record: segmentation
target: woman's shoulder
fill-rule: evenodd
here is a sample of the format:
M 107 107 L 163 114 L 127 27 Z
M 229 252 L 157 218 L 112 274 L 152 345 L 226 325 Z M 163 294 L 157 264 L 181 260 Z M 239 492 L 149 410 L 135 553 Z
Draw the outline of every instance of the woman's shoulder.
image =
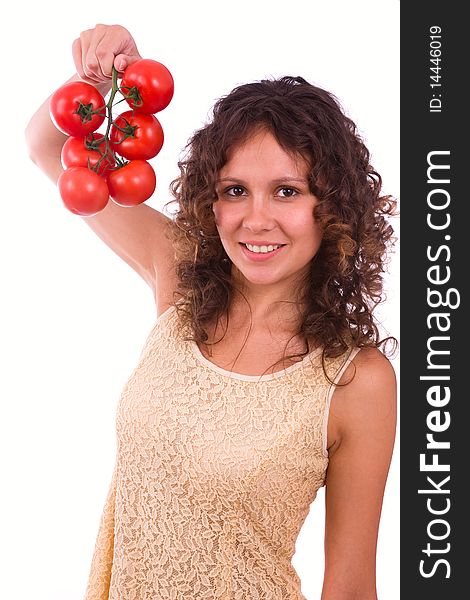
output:
M 384 386 L 387 388 L 396 386 L 396 378 L 395 371 L 389 359 L 376 347 L 364 347 L 362 348 L 354 348 L 352 351 L 353 356 L 339 381 L 340 386 L 345 385 L 339 389 L 347 390 L 348 394 L 369 393 L 373 390 L 378 390 Z
M 345 381 L 349 381 L 348 373 L 355 372 L 359 375 L 356 385 L 363 385 L 368 381 L 370 384 L 370 377 L 376 378 L 376 377 L 389 379 L 395 377 L 395 371 L 389 359 L 376 347 L 364 347 L 360 348 L 354 348 L 351 350 L 353 357 L 348 366 L 343 377 Z
M 366 347 L 359 349 L 342 375 L 333 395 L 333 401 L 331 415 L 336 424 L 340 437 L 359 431 L 369 431 L 385 420 L 389 420 L 396 412 L 396 397 L 397 385 L 395 371 L 390 361 L 377 347 Z

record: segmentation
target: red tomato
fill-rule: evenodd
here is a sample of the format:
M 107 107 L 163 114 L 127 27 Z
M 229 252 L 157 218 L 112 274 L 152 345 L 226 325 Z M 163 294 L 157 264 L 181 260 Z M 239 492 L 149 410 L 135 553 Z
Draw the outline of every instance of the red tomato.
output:
M 69 137 L 62 148 L 61 155 L 61 161 L 64 168 L 65 169 L 75 166 L 88 167 L 94 167 L 98 162 L 102 155 L 106 153 L 106 145 L 104 141 L 98 144 L 97 141 L 103 138 L 101 134 L 91 133 L 85 138 Z M 110 151 L 101 161 L 97 171 L 99 175 L 103 175 L 107 171 L 115 166 L 115 160 Z
M 127 96 L 126 101 L 130 107 L 141 113 L 152 114 L 163 110 L 170 102 L 173 96 L 174 90 L 174 80 L 169 70 L 162 64 L 154 60 L 148 59 L 142 59 L 133 63 L 127 67 L 124 73 L 120 87 L 123 94 Z
M 164 138 L 163 130 L 158 120 L 152 115 L 140 113 L 135 113 L 132 111 L 126 111 L 116 118 L 111 129 L 110 138 L 111 148 L 117 153 L 123 157 L 130 160 L 147 160 L 156 156 L 163 146 Z M 122 130 L 126 130 L 131 134 L 128 138 L 119 128 Z
M 156 187 L 156 178 L 155 173 L 151 165 L 147 162 L 143 160 L 133 160 L 122 167 L 110 172 L 107 177 L 109 192 L 112 199 L 116 204 L 127 207 L 134 206 L 142 203 L 151 197 Z
M 74 81 L 66 84 L 54 92 L 50 100 L 49 109 L 51 117 L 56 127 L 65 134 L 78 137 L 85 136 L 89 133 L 97 130 L 104 121 L 106 114 L 105 100 L 99 91 L 93 86 L 85 82 L 79 81 Z
M 104 209 L 109 200 L 109 194 L 107 185 L 105 180 L 96 173 L 85 167 L 71 167 L 63 172 L 58 179 L 58 186 L 61 197 L 65 207 L 73 213 L 82 216 L 92 216 Z

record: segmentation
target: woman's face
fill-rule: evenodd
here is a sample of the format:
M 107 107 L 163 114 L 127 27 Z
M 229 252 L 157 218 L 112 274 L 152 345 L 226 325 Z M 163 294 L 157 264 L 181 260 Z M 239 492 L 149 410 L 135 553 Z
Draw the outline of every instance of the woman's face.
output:
M 220 171 L 216 186 L 217 200 L 213 205 L 216 225 L 223 246 L 232 263 L 250 284 L 267 285 L 281 284 L 288 286 L 306 273 L 310 262 L 320 247 L 322 235 L 319 225 L 314 220 L 313 209 L 319 200 L 308 190 L 308 164 L 301 158 L 294 158 L 285 152 L 270 132 L 263 130 L 251 136 L 243 144 L 236 146 L 229 155 L 229 160 Z M 273 250 L 269 245 L 283 245 Z

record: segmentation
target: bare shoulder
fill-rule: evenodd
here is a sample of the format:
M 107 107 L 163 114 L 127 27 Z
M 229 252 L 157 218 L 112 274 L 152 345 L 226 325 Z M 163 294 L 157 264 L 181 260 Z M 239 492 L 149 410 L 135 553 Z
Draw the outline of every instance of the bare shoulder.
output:
M 363 348 L 358 352 L 341 377 L 339 386 L 335 388 L 331 401 L 328 429 L 328 449 L 334 452 L 345 439 L 351 436 L 366 434 L 371 431 L 381 431 L 385 434 L 395 430 L 396 424 L 396 405 L 397 385 L 395 372 L 391 363 L 379 349 L 373 348 Z
M 354 357 L 343 374 L 340 381 L 341 384 L 352 381 L 342 389 L 346 389 L 351 383 L 352 387 L 348 390 L 354 389 L 359 390 L 363 387 L 368 387 L 371 385 L 383 384 L 396 382 L 395 373 L 393 366 L 386 356 L 378 348 L 362 348 Z

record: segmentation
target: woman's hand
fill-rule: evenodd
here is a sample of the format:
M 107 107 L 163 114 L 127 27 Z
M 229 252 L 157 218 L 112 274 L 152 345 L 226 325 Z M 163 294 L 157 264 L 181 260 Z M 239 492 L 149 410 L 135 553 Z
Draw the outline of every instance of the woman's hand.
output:
M 110 25 L 98 24 L 92 29 L 83 31 L 73 43 L 72 50 L 74 63 L 78 74 L 82 80 L 93 85 L 110 83 L 113 66 L 121 73 L 132 63 L 142 58 L 139 53 L 133 37 L 127 29 L 119 25 Z

